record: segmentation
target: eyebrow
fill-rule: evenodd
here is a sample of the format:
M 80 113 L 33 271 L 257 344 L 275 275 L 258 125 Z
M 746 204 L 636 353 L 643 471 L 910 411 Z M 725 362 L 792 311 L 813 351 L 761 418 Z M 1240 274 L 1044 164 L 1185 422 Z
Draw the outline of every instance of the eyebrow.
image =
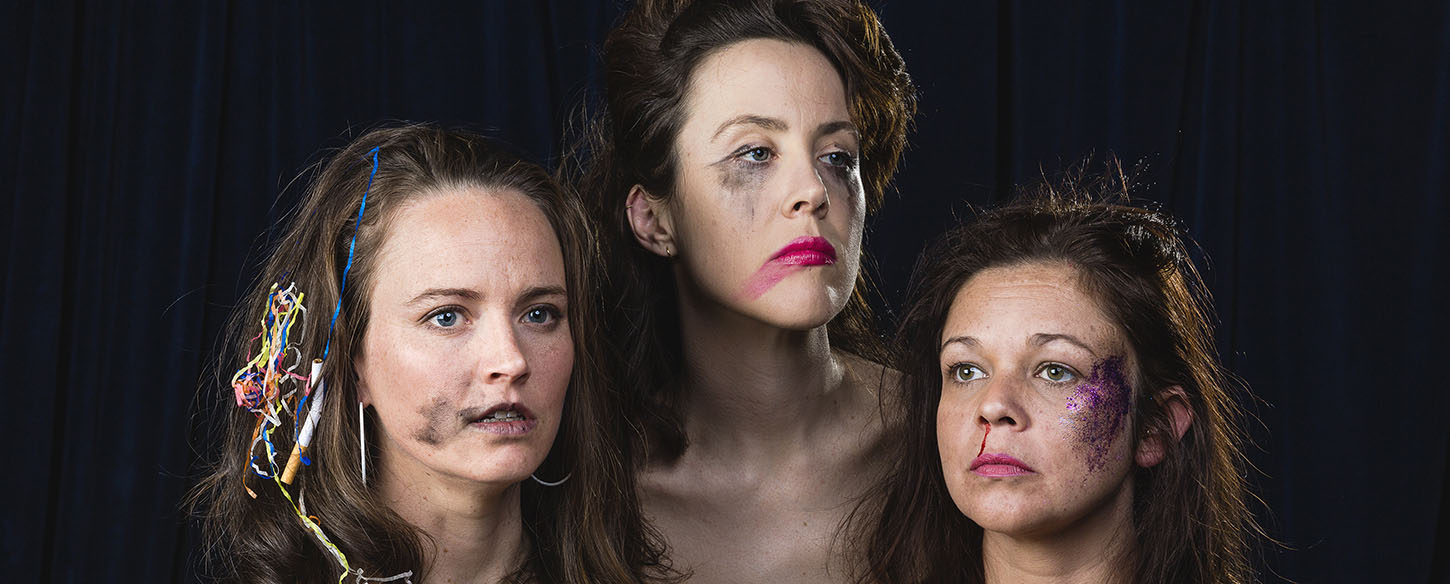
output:
M 1074 336 L 1067 334 L 1060 334 L 1038 333 L 1032 336 L 1029 342 L 1035 346 L 1041 346 L 1056 341 L 1063 341 L 1077 346 L 1092 354 L 1094 358 L 1098 357 L 1097 353 L 1085 342 Z
M 542 297 L 558 295 L 567 297 L 566 289 L 561 286 L 535 286 L 524 291 L 519 297 L 520 303 L 526 303 Z
M 1055 341 L 1063 341 L 1077 346 L 1087 351 L 1097 359 L 1097 353 L 1086 343 L 1074 336 L 1067 334 L 1036 333 L 1029 338 L 1029 344 L 1039 347 Z M 948 339 L 941 344 L 939 351 L 944 350 L 948 344 L 959 343 L 972 347 L 980 347 L 980 341 L 974 337 L 968 336 L 957 336 Z
M 957 336 L 948 339 L 941 344 L 939 351 L 944 350 L 947 345 L 954 343 L 960 343 L 972 347 L 976 347 L 980 345 L 980 341 L 974 337 L 968 336 Z
M 756 126 L 766 130 L 779 131 L 786 131 L 789 127 L 787 123 L 779 119 L 748 114 L 732 117 L 719 126 L 711 138 L 712 141 L 718 138 L 723 132 L 732 127 L 739 125 L 747 125 Z
M 467 288 L 434 288 L 426 290 L 406 303 L 410 305 L 418 304 L 427 300 L 446 297 L 455 297 L 470 301 L 478 299 L 482 296 L 475 290 Z M 526 303 L 542 297 L 557 295 L 567 296 L 565 288 L 561 286 L 533 286 L 519 295 L 519 303 Z
M 729 128 L 740 125 L 755 126 L 766 130 L 782 132 L 789 130 L 789 124 L 780 119 L 749 114 L 745 114 L 728 119 L 720 125 L 711 137 L 712 142 Z M 823 124 L 816 129 L 815 136 L 823 136 L 841 132 L 848 132 L 853 136 L 859 138 L 859 132 L 854 124 L 847 120 L 839 120 Z
M 477 300 L 481 295 L 475 290 L 466 288 L 432 288 L 424 291 L 405 303 L 409 305 L 417 304 L 427 300 L 443 297 L 458 297 L 467 300 Z

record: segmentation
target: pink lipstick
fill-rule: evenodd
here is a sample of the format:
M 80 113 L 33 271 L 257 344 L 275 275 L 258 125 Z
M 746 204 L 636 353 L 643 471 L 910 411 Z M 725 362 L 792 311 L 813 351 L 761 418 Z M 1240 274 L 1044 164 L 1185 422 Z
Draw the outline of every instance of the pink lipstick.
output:
M 834 264 L 836 259 L 836 252 L 833 246 L 825 239 L 821 237 L 806 236 L 797 238 L 779 250 L 768 263 L 805 266 L 826 265 Z
M 471 427 L 489 433 L 507 436 L 520 436 L 526 434 L 537 426 L 538 420 L 529 409 L 521 404 L 509 403 L 501 403 L 483 410 L 479 413 L 475 413 L 476 408 L 464 411 L 464 417 L 469 420 Z
M 740 295 L 750 301 L 758 298 L 787 276 L 799 270 L 815 266 L 833 265 L 836 260 L 836 249 L 824 238 L 817 236 L 803 236 L 795 239 L 779 250 L 748 280 L 741 290 Z
M 970 470 L 977 475 L 992 478 L 1017 476 L 1036 473 L 1028 465 L 1010 456 L 1003 454 L 983 454 L 975 458 L 970 465 Z

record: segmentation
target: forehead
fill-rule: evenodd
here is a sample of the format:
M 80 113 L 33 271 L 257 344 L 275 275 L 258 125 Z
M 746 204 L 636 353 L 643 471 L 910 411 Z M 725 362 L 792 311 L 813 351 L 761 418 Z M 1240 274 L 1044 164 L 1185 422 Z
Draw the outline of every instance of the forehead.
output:
M 959 288 L 948 315 L 942 340 L 958 336 L 971 336 L 987 343 L 1003 343 L 1015 345 L 1037 334 L 1065 334 L 1081 339 L 1098 348 L 1114 353 L 1125 349 L 1124 338 L 1116 324 L 1108 318 L 1097 300 L 1081 288 L 1078 271 L 1068 264 L 1033 262 L 985 269 L 974 275 Z
M 397 209 L 388 226 L 375 268 L 375 294 L 382 294 L 440 286 L 485 289 L 501 285 L 528 286 L 547 284 L 563 286 L 564 282 L 563 257 L 554 230 L 536 203 L 515 190 L 464 187 L 435 190 L 418 196 Z
M 692 72 L 686 94 L 687 128 L 695 122 L 709 124 L 709 128 L 695 128 L 712 132 L 719 121 L 743 114 L 752 114 L 779 118 L 793 125 L 808 122 L 812 125 L 819 120 L 799 119 L 812 116 L 845 119 L 849 113 L 843 83 L 828 59 L 819 51 L 807 45 L 771 39 L 751 39 L 732 44 L 714 52 L 701 61 Z

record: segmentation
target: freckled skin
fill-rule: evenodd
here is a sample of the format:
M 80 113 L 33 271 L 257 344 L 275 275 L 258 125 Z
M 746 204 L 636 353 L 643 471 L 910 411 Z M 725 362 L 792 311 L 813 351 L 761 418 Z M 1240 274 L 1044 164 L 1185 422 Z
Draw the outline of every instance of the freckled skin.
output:
M 960 288 L 943 327 L 940 360 L 943 378 L 937 418 L 937 437 L 946 486 L 959 510 L 985 529 L 989 537 L 1030 538 L 1105 526 L 1109 532 L 1121 518 L 1131 518 L 1133 452 L 1127 372 L 1135 370 L 1135 358 L 1121 331 L 1101 310 L 1096 300 L 1077 287 L 1077 275 L 1072 267 L 1053 263 L 1030 263 L 982 270 Z M 972 473 L 971 462 L 982 453 L 1008 455 L 1028 465 L 1034 472 L 1004 479 Z M 952 368 L 971 366 L 971 375 L 959 376 Z

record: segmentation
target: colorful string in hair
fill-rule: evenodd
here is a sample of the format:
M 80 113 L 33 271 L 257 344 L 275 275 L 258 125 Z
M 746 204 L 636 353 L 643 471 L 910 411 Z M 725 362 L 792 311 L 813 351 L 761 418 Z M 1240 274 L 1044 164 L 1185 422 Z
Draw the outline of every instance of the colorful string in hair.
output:
M 298 337 L 292 338 L 293 330 L 308 314 L 303 302 L 305 294 L 298 291 L 295 282 L 283 288 L 276 282 L 269 291 L 261 332 L 251 340 L 259 343 L 256 354 L 232 377 L 232 386 L 238 406 L 256 414 L 257 420 L 249 447 L 249 473 L 274 482 L 304 526 L 334 558 L 342 569 L 339 584 L 352 575 L 356 582 L 388 582 L 403 580 L 411 584 L 412 570 L 384 578 L 365 576 L 360 568 L 351 567 L 345 555 L 327 536 L 316 519 L 306 514 L 304 493 L 300 490 L 296 501 L 286 487 L 292 480 L 298 461 L 310 466 L 311 461 L 304 454 L 325 398 L 325 381 L 320 372 L 329 353 L 331 337 L 339 315 L 369 192 L 378 169 L 379 147 L 371 149 L 372 168 L 358 211 L 337 300 L 327 334 L 321 359 L 314 360 L 310 376 L 303 376 L 296 371 L 303 361 L 300 349 L 306 328 L 298 328 Z M 284 427 L 283 417 L 291 414 L 294 450 L 285 471 L 280 472 L 272 437 L 277 428 Z M 309 398 L 314 396 L 305 425 L 302 410 Z M 258 496 L 246 483 L 244 472 L 243 486 L 253 499 Z M 261 444 L 265 463 L 261 465 L 257 451 Z

